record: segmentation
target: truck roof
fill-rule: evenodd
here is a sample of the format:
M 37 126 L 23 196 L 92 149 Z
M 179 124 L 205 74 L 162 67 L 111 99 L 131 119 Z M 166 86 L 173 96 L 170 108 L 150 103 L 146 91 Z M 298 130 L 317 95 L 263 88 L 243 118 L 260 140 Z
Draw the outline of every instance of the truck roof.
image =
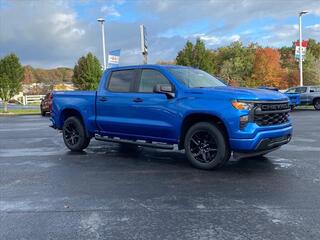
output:
M 113 69 L 111 70 L 124 69 L 131 69 L 154 68 L 193 68 L 188 66 L 174 65 L 167 65 L 151 64 L 143 64 L 141 65 L 132 65 L 122 66 L 109 68 L 106 70 Z

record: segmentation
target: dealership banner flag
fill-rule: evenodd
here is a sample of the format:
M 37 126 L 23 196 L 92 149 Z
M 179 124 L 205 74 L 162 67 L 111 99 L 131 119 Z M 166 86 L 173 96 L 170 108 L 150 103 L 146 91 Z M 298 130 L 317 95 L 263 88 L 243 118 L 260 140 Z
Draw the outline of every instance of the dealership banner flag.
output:
M 302 41 L 301 46 L 302 59 L 303 61 L 305 56 L 308 43 L 308 41 L 304 41 L 306 40 Z M 299 61 L 300 53 L 300 43 L 298 40 L 295 44 L 295 58 L 298 62 Z
M 118 50 L 109 51 L 108 60 L 108 68 L 115 67 L 119 66 L 120 56 L 120 49 L 116 49 Z

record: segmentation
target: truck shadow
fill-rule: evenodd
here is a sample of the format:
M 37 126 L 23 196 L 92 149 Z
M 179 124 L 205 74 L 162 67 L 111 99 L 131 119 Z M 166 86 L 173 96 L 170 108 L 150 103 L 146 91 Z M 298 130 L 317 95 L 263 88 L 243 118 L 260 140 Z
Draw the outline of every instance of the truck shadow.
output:
M 154 149 L 146 148 L 139 147 L 129 148 L 123 146 L 118 148 L 119 154 L 123 157 L 130 159 L 134 158 L 139 160 L 139 162 L 151 163 L 159 165 L 170 165 L 175 168 L 180 168 L 184 169 L 186 168 L 190 169 L 194 169 L 188 161 L 183 151 L 171 151 Z M 236 160 L 231 157 L 227 164 L 221 168 L 215 171 L 228 172 L 235 172 L 258 171 L 271 172 L 275 170 L 278 164 L 273 163 L 271 159 L 267 157 L 257 157 L 247 158 Z
M 192 166 L 187 159 L 183 151 L 171 151 L 141 147 L 133 145 L 117 144 L 113 143 L 109 144 L 100 144 L 98 143 L 81 152 L 74 153 L 69 151 L 65 154 L 74 156 L 89 155 L 91 159 L 99 157 L 103 161 L 106 168 L 109 164 L 113 164 L 115 158 L 122 163 L 128 162 L 128 166 L 134 166 L 146 168 L 158 169 L 160 170 L 164 168 L 167 169 L 181 171 L 179 170 L 210 172 L 239 173 L 240 172 L 273 172 L 279 165 L 269 157 L 259 157 L 247 158 L 239 160 L 236 160 L 231 157 L 228 163 L 224 166 L 216 170 L 211 171 L 199 170 L 193 167 Z

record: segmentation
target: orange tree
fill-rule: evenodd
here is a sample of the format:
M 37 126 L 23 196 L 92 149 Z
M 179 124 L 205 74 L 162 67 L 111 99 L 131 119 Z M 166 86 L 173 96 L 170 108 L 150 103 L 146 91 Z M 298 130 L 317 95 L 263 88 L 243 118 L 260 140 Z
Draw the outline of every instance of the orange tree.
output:
M 271 86 L 281 88 L 287 88 L 287 83 L 284 77 L 286 75 L 284 70 L 280 64 L 280 55 L 278 49 L 268 48 L 258 48 L 255 53 L 255 58 L 253 66 L 252 81 L 250 85 L 254 87 L 261 86 Z

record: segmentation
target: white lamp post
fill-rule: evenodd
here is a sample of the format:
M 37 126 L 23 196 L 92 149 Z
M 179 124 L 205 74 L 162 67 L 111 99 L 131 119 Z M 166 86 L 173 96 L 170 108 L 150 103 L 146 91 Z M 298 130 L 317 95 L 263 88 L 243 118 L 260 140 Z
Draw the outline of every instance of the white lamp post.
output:
M 98 18 L 97 21 L 101 23 L 102 40 L 103 56 L 103 68 L 105 71 L 106 67 L 106 55 L 105 51 L 106 53 L 105 48 L 105 36 L 104 25 L 105 19 L 103 18 Z
M 303 69 L 302 58 L 302 15 L 309 13 L 307 11 L 303 11 L 299 13 L 299 64 L 300 80 L 300 86 L 303 86 L 303 71 L 302 67 Z

